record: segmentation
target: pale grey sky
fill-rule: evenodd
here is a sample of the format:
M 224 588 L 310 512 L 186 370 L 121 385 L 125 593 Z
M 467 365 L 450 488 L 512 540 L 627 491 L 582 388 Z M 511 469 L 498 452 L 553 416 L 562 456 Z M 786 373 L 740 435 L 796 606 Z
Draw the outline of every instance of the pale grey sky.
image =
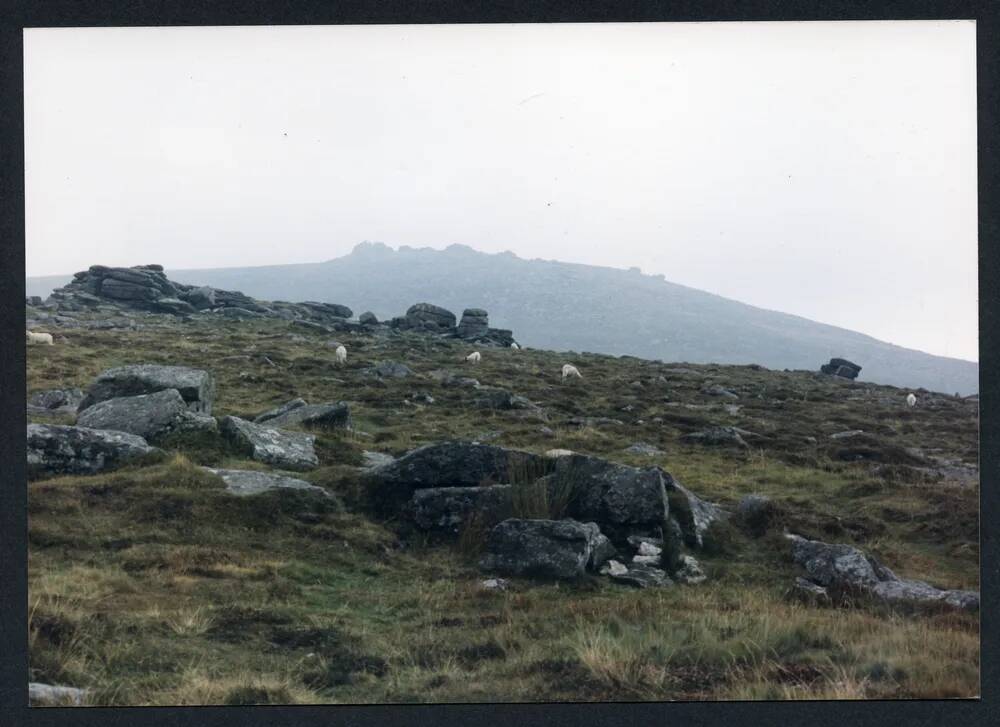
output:
M 440 248 L 459 242 L 481 250 L 618 267 L 636 266 L 681 284 L 848 328 L 931 353 L 978 360 L 975 24 L 970 21 L 927 22 L 254 27 L 236 28 L 42 29 L 25 30 L 27 275 L 71 273 L 93 264 L 130 265 L 157 262 L 169 268 L 219 267 L 320 261 L 343 255 L 361 240 Z

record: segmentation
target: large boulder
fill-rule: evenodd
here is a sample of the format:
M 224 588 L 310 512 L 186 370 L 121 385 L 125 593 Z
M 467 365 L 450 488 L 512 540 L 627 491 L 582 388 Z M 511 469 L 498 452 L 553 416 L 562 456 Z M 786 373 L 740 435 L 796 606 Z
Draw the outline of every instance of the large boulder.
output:
M 859 374 L 862 367 L 847 360 L 840 358 L 831 358 L 829 363 L 821 366 L 820 371 L 825 374 L 831 375 L 854 380 Z
M 151 364 L 132 364 L 106 370 L 97 377 L 77 410 L 82 411 L 99 402 L 114 398 L 147 394 L 175 388 L 186 403 L 189 410 L 205 414 L 211 413 L 215 395 L 215 381 L 211 374 L 204 370 L 180 366 L 170 366 Z
M 332 303 L 322 303 L 310 301 L 306 301 L 298 304 L 300 306 L 308 309 L 313 316 L 324 318 L 334 318 L 347 319 L 352 317 L 353 313 L 352 309 L 344 305 Z
M 600 531 L 594 523 L 582 523 L 571 520 L 531 520 L 510 518 L 499 523 L 490 531 L 485 548 L 486 552 L 479 564 L 483 570 L 506 575 L 561 579 L 576 579 L 584 574 L 592 557 L 592 545 Z
M 239 496 L 250 496 L 274 490 L 293 490 L 315 494 L 321 497 L 334 499 L 334 495 L 323 488 L 301 480 L 273 473 L 248 470 L 214 469 L 205 467 L 206 470 L 219 476 L 226 485 L 226 489 L 228 493 Z
M 576 519 L 596 522 L 604 533 L 615 543 L 622 543 L 632 534 L 661 536 L 666 527 L 669 508 L 663 471 L 657 468 L 639 468 L 611 462 L 595 457 L 577 454 L 547 460 L 555 465 L 553 473 L 546 478 L 550 489 L 555 493 L 562 492 L 562 499 L 568 499 L 566 514 Z
M 197 310 L 202 310 L 214 307 L 216 304 L 216 297 L 214 288 L 205 286 L 195 287 L 187 291 L 182 292 L 179 296 L 181 300 L 185 301 Z
M 281 428 L 286 426 L 297 425 L 313 428 L 332 429 L 351 429 L 352 421 L 349 405 L 345 402 L 338 403 L 304 404 L 292 407 L 283 412 L 266 419 L 268 426 Z
M 147 443 L 142 437 L 124 432 L 99 430 L 76 426 L 40 424 L 27 424 L 27 467 L 29 477 L 59 474 L 89 474 L 116 468 L 130 461 L 159 451 Z
M 449 535 L 458 535 L 464 527 L 474 519 L 478 525 L 490 527 L 512 516 L 511 485 L 493 485 L 482 487 L 442 487 L 416 490 L 405 508 L 406 513 L 419 529 Z
M 472 308 L 464 310 L 462 318 L 457 327 L 457 333 L 459 337 L 467 339 L 474 339 L 485 335 L 489 332 L 488 317 L 488 312 L 482 309 Z
M 175 432 L 186 431 L 217 431 L 217 421 L 209 415 L 195 413 L 189 410 L 184 400 L 176 389 L 166 389 L 151 394 L 107 399 L 85 409 L 77 416 L 77 425 L 94 429 L 121 431 L 136 434 L 151 441 Z
M 406 327 L 434 331 L 446 331 L 452 329 L 456 326 L 456 318 L 455 314 L 442 307 L 427 303 L 416 303 L 405 312 Z
M 363 325 L 374 325 L 378 324 L 378 318 L 373 312 L 369 311 L 364 311 L 359 317 L 359 322 Z
M 367 474 L 370 481 L 372 494 L 378 510 L 384 514 L 397 512 L 413 495 L 415 490 L 439 487 L 473 487 L 485 484 L 498 484 L 509 483 L 513 480 L 530 482 L 547 473 L 552 467 L 551 462 L 535 454 L 491 445 L 458 441 L 447 441 L 424 446 L 411 451 L 389 464 L 371 469 Z
M 969 611 L 977 611 L 980 606 L 979 592 L 960 590 L 943 590 L 921 581 L 902 579 L 874 558 L 851 546 L 843 544 L 830 544 L 811 540 L 789 533 L 786 537 L 791 542 L 793 560 L 805 568 L 810 580 L 817 585 L 839 593 L 862 593 L 891 604 L 914 605 L 939 605 Z
M 255 424 L 234 416 L 226 416 L 220 422 L 220 431 L 241 450 L 254 459 L 278 467 L 291 470 L 306 470 L 316 468 L 319 463 L 314 449 L 315 435 L 287 431 Z

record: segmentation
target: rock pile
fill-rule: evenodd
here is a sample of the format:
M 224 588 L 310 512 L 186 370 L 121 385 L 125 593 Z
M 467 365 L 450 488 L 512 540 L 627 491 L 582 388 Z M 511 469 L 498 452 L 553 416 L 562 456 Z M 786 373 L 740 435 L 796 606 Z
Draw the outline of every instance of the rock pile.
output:
M 179 393 L 189 410 L 210 415 L 215 396 L 215 380 L 207 371 L 187 367 L 146 364 L 132 364 L 106 370 L 98 376 L 79 405 L 78 411 L 82 412 L 95 404 L 109 399 L 147 394 L 173 389 Z
M 820 367 L 820 371 L 825 374 L 831 375 L 854 380 L 859 374 L 862 367 L 847 360 L 840 358 L 831 358 L 828 364 L 824 364 Z

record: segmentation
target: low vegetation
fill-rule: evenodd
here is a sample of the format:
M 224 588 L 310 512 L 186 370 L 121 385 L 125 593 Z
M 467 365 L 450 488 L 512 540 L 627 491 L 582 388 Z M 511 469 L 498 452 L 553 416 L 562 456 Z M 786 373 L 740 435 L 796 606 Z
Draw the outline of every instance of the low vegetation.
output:
M 978 482 L 956 481 L 942 462 L 975 467 L 978 459 L 978 413 L 975 402 L 917 391 L 918 407 L 905 407 L 905 391 L 802 372 L 770 371 L 752 367 L 673 364 L 597 355 L 484 349 L 480 366 L 465 365 L 466 346 L 414 334 L 380 339 L 343 333 L 349 363 L 338 369 L 326 336 L 275 321 L 223 321 L 114 332 L 65 330 L 53 345 L 28 348 L 28 390 L 87 385 L 102 369 L 135 361 L 205 367 L 217 377 L 216 414 L 250 417 L 293 398 L 351 403 L 355 432 L 318 434 L 319 469 L 298 475 L 337 496 L 290 492 L 236 498 L 200 466 L 262 468 L 215 437 L 181 437 L 166 443 L 167 456 L 104 474 L 43 479 L 29 483 L 29 641 L 31 681 L 89 688 L 86 703 L 107 705 L 639 700 L 933 698 L 973 696 L 979 694 L 979 622 L 977 613 L 902 612 L 870 604 L 815 606 L 793 600 L 788 589 L 798 574 L 779 531 L 863 547 L 899 574 L 949 588 L 978 588 Z M 365 450 L 399 455 L 415 446 L 450 438 L 476 439 L 540 452 L 561 447 L 635 465 L 660 465 L 696 493 L 731 510 L 745 493 L 766 494 L 776 504 L 776 527 L 760 538 L 727 523 L 716 528 L 701 561 L 709 580 L 699 585 L 637 591 L 595 576 L 574 584 L 513 580 L 506 591 L 485 591 L 475 560 L 485 532 L 470 525 L 454 546 L 407 536 L 372 514 L 358 468 Z M 475 407 L 476 389 L 438 384 L 427 374 L 443 367 L 528 398 L 542 410 L 490 411 Z M 512 477 L 521 515 L 559 515 L 571 493 L 570 483 L 531 489 L 532 472 Z M 689 444 L 681 437 L 711 425 L 742 427 L 750 450 Z M 383 359 L 407 363 L 415 375 L 381 381 L 362 372 Z M 578 365 L 585 379 L 563 383 L 558 372 L 565 361 Z M 722 401 L 701 391 L 718 383 L 740 396 Z M 655 457 L 624 451 L 637 441 L 664 451 Z M 864 436 L 832 440 L 831 433 L 860 429 Z

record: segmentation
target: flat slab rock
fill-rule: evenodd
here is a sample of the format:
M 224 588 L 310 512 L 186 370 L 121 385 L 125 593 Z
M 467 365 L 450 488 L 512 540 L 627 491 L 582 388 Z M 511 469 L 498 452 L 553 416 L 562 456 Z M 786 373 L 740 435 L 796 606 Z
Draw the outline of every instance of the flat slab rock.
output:
M 483 570 L 507 575 L 569 580 L 582 576 L 591 562 L 593 547 L 601 533 L 597 525 L 569 520 L 521 519 L 511 518 L 499 523 L 491 530 L 486 542 L 486 552 L 479 564 Z
M 287 489 L 311 492 L 326 497 L 332 497 L 331 493 L 320 487 L 298 479 L 272 473 L 248 470 L 216 469 L 205 467 L 206 470 L 221 477 L 226 485 L 227 492 L 239 496 L 250 496 L 278 489 Z
M 116 468 L 134 459 L 160 451 L 148 444 L 143 437 L 124 432 L 92 429 L 76 426 L 48 424 L 27 424 L 27 466 L 29 476 L 52 474 L 90 474 Z
M 169 389 L 177 389 L 190 410 L 210 415 L 215 396 L 215 380 L 207 371 L 186 367 L 149 364 L 133 364 L 106 370 L 98 376 L 79 406 L 80 412 L 98 402 L 118 397 L 142 395 Z
M 319 463 L 314 447 L 315 436 L 310 434 L 288 431 L 256 424 L 233 416 L 227 416 L 220 421 L 220 431 L 253 459 L 285 469 L 301 471 L 316 468 Z
M 33 682 L 29 682 L 28 687 L 29 706 L 82 706 L 89 690 L 79 688 Z
M 174 432 L 189 431 L 217 431 L 218 427 L 215 419 L 211 416 L 190 411 L 177 389 L 167 389 L 150 394 L 114 398 L 99 402 L 80 412 L 77 418 L 77 425 L 94 429 L 121 431 L 139 435 L 151 441 Z
M 843 544 L 831 544 L 809 540 L 800 536 L 789 534 L 785 536 L 791 542 L 793 560 L 805 568 L 811 581 L 824 588 L 853 589 L 863 592 L 889 603 L 932 604 L 938 603 L 962 610 L 975 611 L 980 608 L 980 594 L 974 591 L 943 590 L 921 581 L 902 579 L 874 558 L 851 546 Z
M 349 405 L 345 402 L 313 404 L 308 404 L 301 399 L 296 399 L 274 410 L 256 418 L 254 423 L 265 423 L 269 426 L 277 428 L 294 425 L 330 429 L 340 428 L 351 429 L 352 421 Z
M 617 568 L 609 569 L 607 575 L 613 580 L 632 586 L 640 588 L 663 587 L 673 586 L 673 582 L 665 571 L 652 565 L 642 564 L 632 564 L 625 566 L 619 563 Z M 623 567 L 625 571 L 621 572 Z

